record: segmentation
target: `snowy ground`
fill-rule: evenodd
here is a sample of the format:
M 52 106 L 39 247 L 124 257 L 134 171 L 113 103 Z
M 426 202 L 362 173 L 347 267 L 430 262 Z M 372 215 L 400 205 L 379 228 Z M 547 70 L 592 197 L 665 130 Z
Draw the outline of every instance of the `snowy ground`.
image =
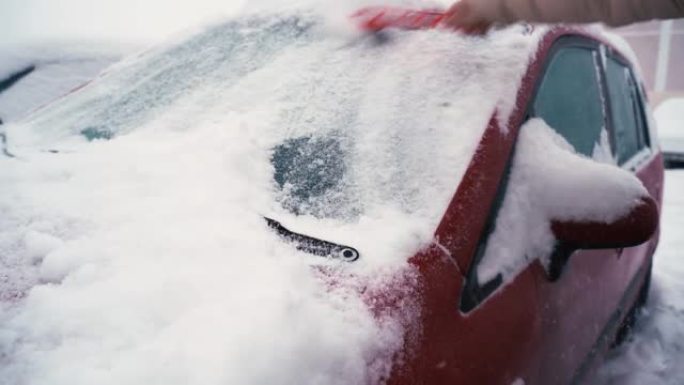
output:
M 680 385 L 684 382 L 684 171 L 667 171 L 660 245 L 655 258 L 652 287 L 649 302 L 645 312 L 637 324 L 635 332 L 631 340 L 612 354 L 601 370 L 601 385 L 639 385 L 643 384 L 656 385 Z

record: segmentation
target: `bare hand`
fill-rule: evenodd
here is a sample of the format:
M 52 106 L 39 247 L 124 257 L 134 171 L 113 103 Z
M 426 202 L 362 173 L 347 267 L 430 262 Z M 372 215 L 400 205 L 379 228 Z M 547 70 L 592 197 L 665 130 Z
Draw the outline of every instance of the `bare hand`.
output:
M 480 15 L 477 14 L 470 1 L 477 1 L 475 0 L 461 0 L 453 4 L 447 12 L 443 24 L 448 27 L 462 31 L 467 34 L 480 35 L 484 34 L 492 27 L 493 23 Z

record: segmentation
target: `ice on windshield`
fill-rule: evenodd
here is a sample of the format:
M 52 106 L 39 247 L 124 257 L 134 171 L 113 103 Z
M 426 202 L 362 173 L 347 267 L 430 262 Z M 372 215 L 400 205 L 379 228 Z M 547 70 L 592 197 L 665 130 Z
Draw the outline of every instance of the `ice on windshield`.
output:
M 169 119 L 169 128 L 190 129 L 207 117 L 225 120 L 226 130 L 235 130 L 227 111 L 263 126 L 260 141 L 271 153 L 277 199 L 290 213 L 350 219 L 379 205 L 391 205 L 404 212 L 428 219 L 433 230 L 454 191 L 493 112 L 504 101 L 510 104 L 534 40 L 519 33 L 494 39 L 462 38 L 454 34 L 435 31 L 418 33 L 391 32 L 389 40 L 382 44 L 370 36 L 350 40 L 332 37 L 317 27 L 314 19 L 303 17 L 284 17 L 276 19 L 251 19 L 219 25 L 181 43 L 120 63 L 102 80 L 71 97 L 46 109 L 31 120 L 34 131 L 40 131 L 39 141 L 54 146 L 54 141 L 77 134 L 88 140 L 106 140 L 159 120 Z
M 351 207 L 345 212 L 337 212 L 342 206 L 339 201 L 345 199 L 343 185 L 345 181 L 346 171 L 344 154 L 339 141 L 334 138 L 322 138 L 303 137 L 290 139 L 275 147 L 272 160 L 275 171 L 274 178 L 282 194 L 280 198 L 286 208 L 297 215 L 310 214 L 319 217 L 353 216 L 355 211 Z

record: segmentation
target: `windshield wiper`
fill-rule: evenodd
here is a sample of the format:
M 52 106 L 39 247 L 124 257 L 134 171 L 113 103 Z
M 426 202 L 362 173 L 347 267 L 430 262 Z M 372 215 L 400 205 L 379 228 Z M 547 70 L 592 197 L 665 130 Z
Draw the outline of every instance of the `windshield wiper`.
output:
M 293 244 L 295 248 L 301 251 L 318 256 L 338 259 L 347 262 L 353 262 L 359 259 L 360 255 L 358 251 L 351 247 L 340 245 L 301 234 L 290 231 L 277 221 L 269 218 L 265 218 L 268 226 L 277 232 L 280 236 Z

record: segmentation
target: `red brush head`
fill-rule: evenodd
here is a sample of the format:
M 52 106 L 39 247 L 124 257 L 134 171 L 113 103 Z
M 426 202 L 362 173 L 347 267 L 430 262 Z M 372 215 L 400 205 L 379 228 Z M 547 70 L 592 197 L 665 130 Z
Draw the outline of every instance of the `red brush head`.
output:
M 426 29 L 435 28 L 442 20 L 445 16 L 445 12 L 433 10 L 415 10 L 403 8 L 377 6 L 363 8 L 353 13 L 350 17 L 358 27 L 365 31 L 376 32 L 388 28 L 394 28 L 407 30 Z

